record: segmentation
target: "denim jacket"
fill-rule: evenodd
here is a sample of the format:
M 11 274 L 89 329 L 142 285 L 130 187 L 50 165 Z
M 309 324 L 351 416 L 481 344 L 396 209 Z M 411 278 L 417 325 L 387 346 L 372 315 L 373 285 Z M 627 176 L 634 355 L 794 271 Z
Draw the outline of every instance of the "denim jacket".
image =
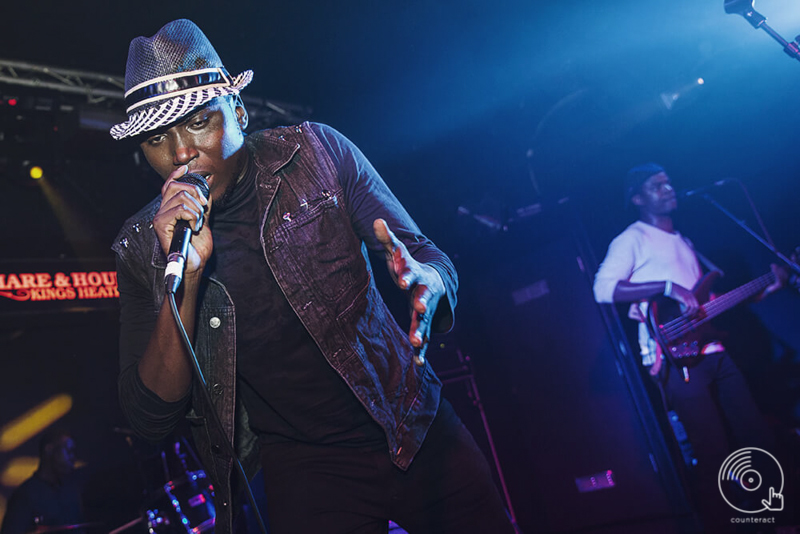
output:
M 261 214 L 261 245 L 267 262 L 287 300 L 331 366 L 339 373 L 368 412 L 385 432 L 391 459 L 400 469 L 407 469 L 421 445 L 438 407 L 441 384 L 429 365 L 415 366 L 408 334 L 397 325 L 376 288 L 366 250 L 383 250 L 373 235 L 372 222 L 382 217 L 416 259 L 437 269 L 445 283 L 447 300 L 441 299 L 434 320 L 435 330 L 447 330 L 452 324 L 457 277 L 451 261 L 420 230 L 357 147 L 330 127 L 306 123 L 296 126 L 263 131 L 247 136 L 246 145 L 257 168 L 257 193 Z M 257 438 L 249 428 L 247 412 L 236 394 L 235 306 L 223 285 L 212 277 L 202 278 L 193 344 L 225 434 L 212 426 L 196 380 L 188 398 L 169 404 L 144 387 L 136 369 L 164 297 L 164 269 L 167 263 L 151 224 L 160 204 L 160 196 L 127 221 L 114 244 L 120 280 L 121 324 L 119 393 L 122 407 L 133 428 L 151 441 L 165 438 L 184 415 L 189 419 L 200 459 L 214 485 L 217 510 L 217 532 L 231 532 L 231 458 L 221 440 L 231 439 L 249 477 L 258 472 Z

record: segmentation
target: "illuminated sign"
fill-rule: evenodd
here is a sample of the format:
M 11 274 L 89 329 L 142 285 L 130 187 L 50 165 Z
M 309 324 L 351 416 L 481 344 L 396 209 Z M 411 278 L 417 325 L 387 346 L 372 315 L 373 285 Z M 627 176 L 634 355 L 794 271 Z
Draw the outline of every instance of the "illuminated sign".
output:
M 99 260 L 87 262 L 52 260 L 44 260 L 35 264 L 28 262 L 0 263 L 0 311 L 12 312 L 68 311 L 73 309 L 102 308 L 115 307 L 119 296 L 116 272 L 113 268 L 113 261 Z
M 0 296 L 19 301 L 73 300 L 78 299 L 119 298 L 119 294 L 117 289 L 116 272 L 112 271 L 93 272 L 49 273 L 45 272 L 0 274 Z

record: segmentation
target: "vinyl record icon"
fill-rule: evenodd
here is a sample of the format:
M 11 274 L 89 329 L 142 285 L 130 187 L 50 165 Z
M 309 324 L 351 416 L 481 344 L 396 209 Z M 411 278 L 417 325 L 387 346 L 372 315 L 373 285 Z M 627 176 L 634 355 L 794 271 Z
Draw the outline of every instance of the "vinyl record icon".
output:
M 777 507 L 776 496 L 782 501 L 782 494 L 784 483 L 784 476 L 780 465 L 775 457 L 768 452 L 758 448 L 749 447 L 740 449 L 729 455 L 723 463 L 719 472 L 718 483 L 722 496 L 731 507 L 743 513 L 757 513 L 770 510 L 783 509 Z

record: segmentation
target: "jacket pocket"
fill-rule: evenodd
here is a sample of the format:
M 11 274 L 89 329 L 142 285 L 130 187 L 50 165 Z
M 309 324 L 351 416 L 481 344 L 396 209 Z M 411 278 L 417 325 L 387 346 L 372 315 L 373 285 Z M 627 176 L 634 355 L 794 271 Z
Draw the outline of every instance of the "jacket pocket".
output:
M 366 261 L 361 251 L 361 241 L 354 231 L 345 210 L 340 206 L 336 195 L 332 194 L 327 198 L 309 207 L 307 211 L 283 227 L 289 252 L 300 275 L 314 287 L 316 293 L 328 301 L 339 301 L 347 291 L 354 293 L 364 287 L 368 280 Z

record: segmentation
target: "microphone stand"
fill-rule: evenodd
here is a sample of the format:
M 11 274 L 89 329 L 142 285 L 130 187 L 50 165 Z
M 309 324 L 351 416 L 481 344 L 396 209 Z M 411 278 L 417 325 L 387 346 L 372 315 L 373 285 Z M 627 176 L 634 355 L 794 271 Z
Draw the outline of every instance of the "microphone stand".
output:
M 800 281 L 800 265 L 780 252 L 772 243 L 767 241 L 753 230 L 742 220 L 738 218 L 714 199 L 708 192 L 699 195 L 725 215 L 744 230 L 792 269 L 795 273 L 790 282 L 791 285 L 797 285 Z M 755 210 L 755 206 L 752 206 L 753 210 Z M 744 185 L 740 184 L 743 189 Z M 758 213 L 756 212 L 756 216 L 758 217 Z
M 800 61 L 800 47 L 796 41 L 792 42 L 787 41 L 766 23 L 766 17 L 754 10 L 754 0 L 725 0 L 724 7 L 726 13 L 742 15 L 755 29 L 762 29 L 770 35 L 775 40 L 782 45 L 785 53 L 791 57 Z M 795 40 L 800 39 L 799 35 Z

